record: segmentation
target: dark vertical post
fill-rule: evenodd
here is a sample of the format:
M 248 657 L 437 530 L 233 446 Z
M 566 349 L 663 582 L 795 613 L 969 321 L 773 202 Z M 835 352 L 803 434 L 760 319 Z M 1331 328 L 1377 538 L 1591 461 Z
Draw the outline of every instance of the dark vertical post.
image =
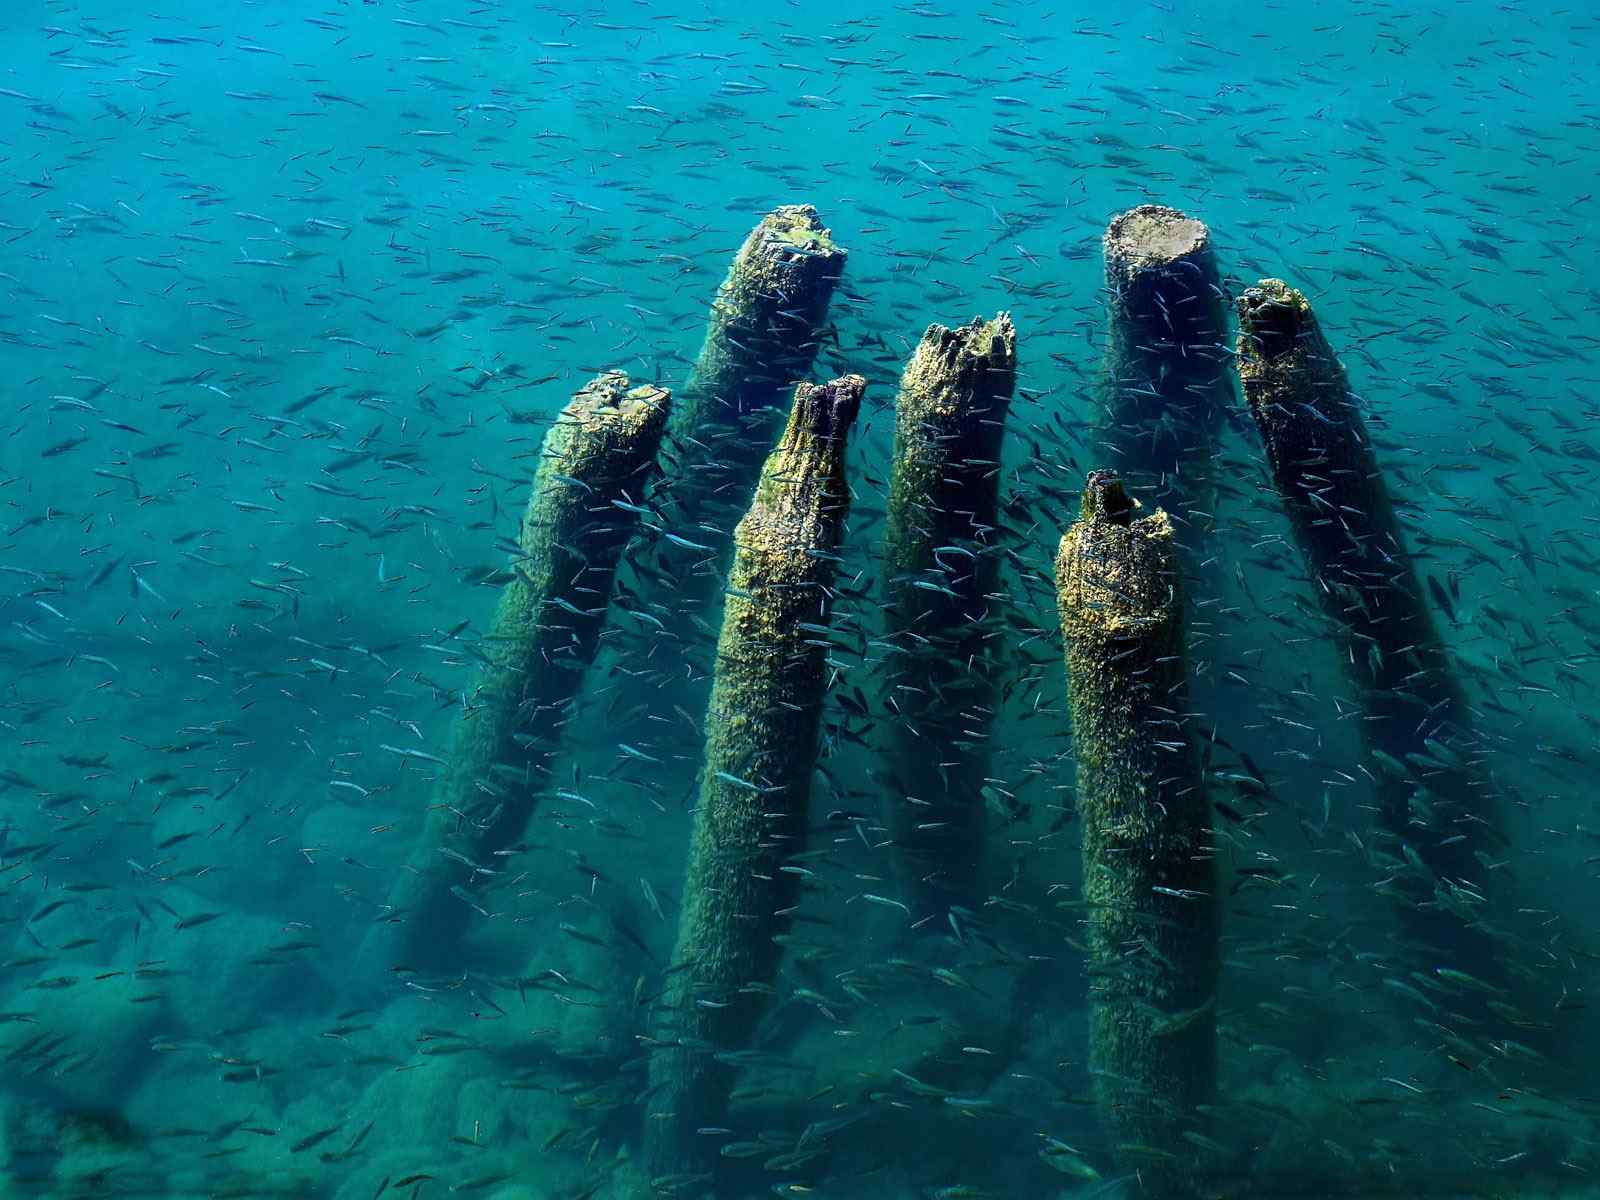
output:
M 1493 804 L 1468 767 L 1469 719 L 1465 697 L 1426 601 L 1349 382 L 1304 295 L 1279 280 L 1267 279 L 1241 295 L 1238 368 L 1247 404 L 1261 435 L 1269 467 L 1322 606 L 1343 634 L 1340 657 L 1364 710 L 1361 726 L 1384 828 L 1395 841 L 1396 894 L 1407 930 L 1429 955 L 1464 956 L 1482 967 L 1494 956 L 1487 933 L 1476 926 L 1486 902 L 1487 870 L 1479 855 L 1497 834 Z
M 1115 216 L 1103 237 L 1108 304 L 1108 340 L 1104 363 L 1102 424 L 1097 434 L 1132 492 L 1167 508 L 1179 525 L 1180 542 L 1192 549 L 1213 522 L 1214 488 L 1210 482 L 1218 436 L 1233 398 L 1226 343 L 1228 309 L 1207 225 L 1173 208 L 1145 204 Z
M 361 959 L 373 968 L 447 966 L 457 957 L 460 933 L 472 911 L 469 901 L 495 853 L 522 836 L 543 780 L 545 761 L 559 746 L 568 711 L 596 654 L 618 562 L 639 521 L 636 505 L 655 465 L 672 401 L 668 391 L 648 385 L 630 388 L 626 374 L 608 371 L 579 390 L 548 431 L 520 533 L 518 555 L 484 643 L 489 658 L 456 723 L 449 752 L 434 788 L 424 834 L 389 897 L 388 910 L 367 939 Z
M 786 430 L 766 462 L 749 511 L 739 523 L 705 728 L 704 762 L 673 961 L 660 1005 L 663 1021 L 652 1056 L 645 1133 L 646 1163 L 653 1179 L 699 1184 L 718 1159 L 718 1142 L 698 1130 L 721 1124 L 733 1072 L 726 1055 L 747 1045 L 779 961 L 779 942 L 798 897 L 798 875 L 783 867 L 801 849 L 827 676 L 825 643 L 805 627 L 828 624 L 836 560 L 850 497 L 843 470 L 846 442 L 866 384 L 860 376 L 846 376 L 825 386 L 799 385 Z
M 996 598 L 999 570 L 999 486 L 1001 445 L 1016 374 L 1015 329 L 1005 313 L 954 330 L 931 325 L 904 370 L 896 406 L 896 438 L 884 543 L 887 637 L 896 647 L 887 676 L 886 702 L 894 713 L 887 736 L 891 794 L 889 820 L 895 857 L 915 920 L 942 915 L 953 905 L 974 910 L 983 901 L 984 781 L 990 762 L 988 743 L 996 694 Z
M 807 377 L 818 351 L 820 331 L 847 257 L 811 205 L 784 205 L 765 216 L 745 239 L 714 299 L 702 349 L 675 406 L 669 428 L 669 444 L 674 460 L 671 491 L 685 540 L 712 547 L 710 551 L 662 548 L 683 580 L 678 599 L 688 612 L 713 618 L 720 603 L 720 589 L 728 562 L 727 529 L 747 506 L 763 464 L 773 445 L 786 401 L 796 384 Z
M 1119 1142 L 1154 1147 L 1168 1166 L 1129 1163 L 1161 1179 L 1157 1194 L 1183 1194 L 1185 1169 L 1195 1151 L 1181 1134 L 1204 1123 L 1194 1109 L 1212 1100 L 1216 1085 L 1215 991 L 1218 979 L 1220 914 L 1209 812 L 1196 743 L 1190 737 L 1182 604 L 1172 524 L 1163 510 L 1134 521 L 1134 504 L 1112 472 L 1095 472 L 1084 491 L 1082 516 L 1061 539 L 1056 574 L 1071 704 L 1089 941 L 1091 1067 L 1101 1108 Z

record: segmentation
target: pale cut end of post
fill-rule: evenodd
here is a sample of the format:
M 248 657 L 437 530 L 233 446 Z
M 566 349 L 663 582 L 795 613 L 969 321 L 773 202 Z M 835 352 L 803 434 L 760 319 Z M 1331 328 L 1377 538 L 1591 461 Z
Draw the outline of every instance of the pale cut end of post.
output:
M 667 390 L 651 384 L 630 387 L 629 375 L 619 369 L 602 373 L 581 388 L 563 410 L 562 418 L 588 426 L 616 425 L 620 431 L 643 433 L 666 421 L 672 396 Z
M 1104 237 L 1104 251 L 1108 274 L 1115 267 L 1128 276 L 1147 269 L 1211 254 L 1210 231 L 1203 222 L 1172 208 L 1151 204 L 1142 205 L 1122 213 L 1111 220 Z
M 816 207 L 807 204 L 780 206 L 764 217 L 755 231 L 758 238 L 775 243 L 783 247 L 793 247 L 804 253 L 844 258 L 847 252 L 834 241 L 831 231 L 823 225 Z
M 724 289 L 754 290 L 780 296 L 793 293 L 790 303 L 798 309 L 823 303 L 842 272 L 848 252 L 834 241 L 831 231 L 823 225 L 816 209 L 810 205 L 782 205 L 762 218 L 747 238 L 734 263 Z
M 632 478 L 655 461 L 673 408 L 671 392 L 648 383 L 633 387 L 627 374 L 618 369 L 602 372 L 577 391 L 554 422 L 544 442 L 535 489 L 529 500 L 528 520 L 550 519 L 552 511 L 541 491 L 553 474 L 564 474 L 610 488 Z

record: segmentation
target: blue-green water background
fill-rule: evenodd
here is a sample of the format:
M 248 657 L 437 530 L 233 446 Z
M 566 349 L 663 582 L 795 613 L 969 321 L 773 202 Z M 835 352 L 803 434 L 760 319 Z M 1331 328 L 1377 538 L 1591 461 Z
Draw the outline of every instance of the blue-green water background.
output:
M 992 946 L 951 951 L 960 985 L 887 965 L 902 945 L 895 911 L 858 902 L 888 875 L 881 847 L 839 836 L 808 892 L 802 945 L 783 980 L 740 1135 L 792 1146 L 814 1122 L 853 1118 L 803 1169 L 751 1176 L 751 1194 L 794 1183 L 831 1197 L 1075 1194 L 1095 1189 L 1040 1158 L 1041 1137 L 1059 1138 L 1117 1177 L 1086 1096 L 1081 959 L 1074 948 L 1071 758 L 1048 563 L 1095 448 L 1091 391 L 1104 331 L 1098 239 L 1111 213 L 1149 199 L 1205 218 L 1232 287 L 1277 275 L 1306 290 L 1364 400 L 1422 569 L 1461 593 L 1446 635 L 1469 682 L 1513 817 L 1501 877 L 1513 882 L 1556 1039 L 1453 1064 L 1357 842 L 1371 825 L 1342 675 L 1245 423 L 1229 432 L 1213 595 L 1194 631 L 1197 701 L 1269 777 L 1281 802 L 1236 837 L 1238 859 L 1290 877 L 1230 899 L 1221 1008 L 1225 1156 L 1270 1195 L 1339 1171 L 1372 1194 L 1582 1192 L 1599 1167 L 1583 996 L 1593 977 L 1595 607 L 1596 93 L 1600 24 L 1580 6 L 1351 4 L 911 7 L 169 3 L 125 12 L 22 1 L 0 13 L 1 437 L 0 1153 L 9 1195 L 374 1194 L 383 1183 L 504 1197 L 625 1195 L 637 1137 L 636 1008 L 669 950 L 696 764 L 684 717 L 626 670 L 681 655 L 681 643 L 629 626 L 601 661 L 567 752 L 571 801 L 545 804 L 485 948 L 483 976 L 400 997 L 348 966 L 420 824 L 428 771 L 385 745 L 440 753 L 474 662 L 443 634 L 467 619 L 480 634 L 496 595 L 473 581 L 504 561 L 546 420 L 599 368 L 681 384 L 730 253 L 775 203 L 812 202 L 851 255 L 817 375 L 860 370 L 872 383 L 850 466 L 858 497 L 845 569 L 861 589 L 838 623 L 868 632 L 896 375 L 925 326 L 1010 309 L 1022 360 L 1004 484 L 1021 508 L 1010 683 L 993 774 L 1024 806 L 995 805 L 991 838 L 1009 879 Z M 966 1022 L 956 1054 L 993 1060 L 973 1109 L 919 1096 L 902 1081 L 953 1004 Z M 877 804 L 868 725 L 832 707 L 816 808 Z M 500 986 L 508 956 L 583 981 L 593 1004 Z M 1049 1003 L 1011 1004 L 1028 955 L 1050 960 Z M 871 686 L 872 662 L 840 653 L 840 686 Z

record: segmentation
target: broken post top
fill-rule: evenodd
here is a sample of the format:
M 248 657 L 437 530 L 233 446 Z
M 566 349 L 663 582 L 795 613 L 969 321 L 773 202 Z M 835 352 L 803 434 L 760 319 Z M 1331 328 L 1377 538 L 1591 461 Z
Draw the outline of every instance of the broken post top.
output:
M 793 205 L 781 205 L 765 216 L 757 227 L 756 234 L 812 252 L 845 255 L 845 251 L 834 242 L 830 230 L 823 226 L 816 207 L 806 204 Z
M 1238 298 L 1237 307 L 1240 324 L 1239 354 L 1241 373 L 1279 360 L 1298 351 L 1325 352 L 1327 345 L 1308 300 L 1301 292 L 1278 279 L 1269 278 L 1248 289 Z
M 1144 271 L 1169 267 L 1181 261 L 1191 262 L 1200 268 L 1206 278 L 1215 278 L 1216 272 L 1209 230 L 1204 223 L 1175 209 L 1158 205 L 1142 205 L 1117 215 L 1111 221 L 1104 236 L 1104 252 L 1108 281 L 1114 285 L 1128 282 Z
M 654 463 L 661 444 L 672 405 L 669 391 L 649 384 L 632 387 L 626 373 L 614 370 L 604 372 L 583 386 L 564 407 L 545 437 L 539 472 L 541 480 L 554 472 L 592 484 L 616 483 L 631 478 Z
M 817 522 L 832 523 L 848 507 L 849 493 L 844 478 L 844 460 L 849 431 L 858 413 L 866 381 L 859 375 L 846 375 L 825 385 L 798 384 L 786 429 L 766 461 L 752 506 L 736 529 L 735 542 L 749 551 L 764 545 L 781 550 L 789 542 L 808 544 L 820 537 L 836 540 L 836 532 L 820 533 Z
M 745 240 L 731 269 L 727 286 L 753 288 L 784 299 L 783 290 L 801 287 L 803 294 L 822 287 L 829 290 L 842 272 L 847 252 L 833 240 L 831 231 L 822 225 L 818 212 L 812 205 L 782 205 L 763 217 Z M 777 307 L 788 309 L 813 303 L 812 295 L 796 294 Z M 816 300 L 826 303 L 826 290 Z
M 1127 493 L 1120 479 L 1113 471 L 1097 470 L 1088 475 L 1082 497 L 1081 508 L 1081 519 L 1086 522 L 1105 521 L 1119 525 L 1129 525 L 1136 503 Z
M 1304 294 L 1277 278 L 1266 278 L 1238 297 L 1238 377 L 1250 409 L 1274 458 L 1319 458 L 1320 449 L 1353 457 L 1365 453 L 1366 431 L 1352 403 L 1349 380 Z M 1358 464 L 1353 460 L 1340 466 L 1360 466 L 1371 475 L 1371 464 Z
M 808 442 L 821 440 L 841 452 L 850 429 L 857 415 L 867 381 L 860 375 L 847 375 L 823 385 L 802 383 L 797 386 L 788 424 L 778 449 L 795 449 Z
M 936 323 L 929 326 L 903 372 L 896 415 L 904 432 L 924 423 L 941 435 L 974 432 L 980 420 L 998 421 L 1004 418 L 1014 388 L 1016 365 L 1016 332 L 1009 314 L 1002 311 L 989 321 L 977 316 L 968 324 L 952 330 Z
M 647 436 L 653 428 L 664 426 L 670 408 L 671 396 L 667 390 L 648 383 L 630 388 L 630 377 L 619 369 L 604 372 L 583 386 L 565 407 L 557 420 L 589 427 L 614 429 L 624 435 Z
M 815 607 L 820 601 L 813 585 L 831 581 L 835 567 L 832 553 L 839 543 L 851 496 L 845 480 L 845 452 L 849 430 L 858 413 L 866 382 L 861 376 L 848 375 L 824 385 L 802 383 L 797 387 L 786 430 L 766 462 L 754 499 L 733 533 L 736 552 L 729 578 L 730 590 L 718 660 L 729 657 L 730 621 L 748 637 L 738 643 L 741 653 L 754 647 L 764 656 L 788 635 L 778 627 L 793 605 Z
M 1110 638 L 1147 636 L 1156 625 L 1175 630 L 1182 613 L 1176 574 L 1174 526 L 1164 509 L 1137 520 L 1131 519 L 1136 506 L 1113 471 L 1096 471 L 1090 475 L 1083 494 L 1082 517 L 1062 537 L 1056 564 L 1058 602 L 1065 632 L 1074 637 Z

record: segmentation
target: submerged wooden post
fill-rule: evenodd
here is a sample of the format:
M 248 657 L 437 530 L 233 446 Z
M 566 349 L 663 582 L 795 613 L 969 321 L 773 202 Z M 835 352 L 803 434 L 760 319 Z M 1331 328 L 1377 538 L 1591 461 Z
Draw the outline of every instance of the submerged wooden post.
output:
M 1238 368 L 1246 401 L 1261 435 L 1271 473 L 1319 599 L 1344 636 L 1340 656 L 1363 709 L 1360 725 L 1384 826 L 1397 843 L 1398 894 L 1406 930 L 1432 952 L 1479 959 L 1492 956 L 1486 933 L 1475 927 L 1486 901 L 1487 868 L 1478 855 L 1498 835 L 1493 805 L 1467 766 L 1469 721 L 1465 696 L 1424 596 L 1348 379 L 1304 295 L 1279 280 L 1268 278 L 1239 297 Z
M 1090 1000 L 1090 1065 L 1100 1106 L 1119 1143 L 1144 1145 L 1170 1157 L 1153 1168 L 1167 1194 L 1182 1191 L 1178 1177 L 1195 1150 L 1181 1135 L 1203 1123 L 1194 1106 L 1210 1102 L 1216 1087 L 1215 991 L 1219 966 L 1219 914 L 1210 820 L 1197 747 L 1190 737 L 1182 606 L 1172 524 L 1164 512 L 1133 521 L 1134 504 L 1112 472 L 1091 473 L 1083 495 L 1082 518 L 1062 537 L 1055 567 L 1070 694 L 1089 940 Z M 1150 1174 L 1150 1164 L 1130 1158 L 1129 1165 Z
M 747 506 L 763 463 L 771 450 L 785 402 L 796 383 L 807 377 L 818 350 L 820 329 L 847 258 L 811 205 L 784 205 L 765 216 L 745 239 L 713 301 L 703 346 L 670 420 L 669 441 L 674 459 L 672 494 L 687 541 L 712 546 L 711 552 L 675 548 L 667 553 L 678 572 L 689 575 L 678 598 L 690 611 L 714 610 L 728 559 L 727 528 Z
M 696 1184 L 718 1159 L 719 1139 L 697 1131 L 722 1124 L 732 1072 L 727 1055 L 746 1046 L 779 961 L 778 942 L 798 897 L 798 874 L 783 870 L 787 858 L 801 850 L 827 674 L 825 643 L 804 626 L 826 625 L 849 494 L 844 475 L 844 447 L 866 383 L 860 376 L 846 376 L 825 386 L 799 385 L 787 428 L 767 461 L 751 507 L 734 532 L 735 551 L 705 728 L 704 761 L 673 963 L 661 1004 L 663 1020 L 652 1058 L 645 1130 L 646 1163 L 653 1179 Z
M 1215 492 L 1210 480 L 1218 435 L 1233 399 L 1226 343 L 1228 309 L 1207 225 L 1177 210 L 1157 205 L 1142 205 L 1115 216 L 1104 235 L 1105 274 L 1108 297 L 1108 337 L 1103 376 L 1103 415 L 1097 438 L 1110 453 L 1116 469 L 1132 492 L 1165 507 L 1178 523 L 1180 540 L 1190 548 L 1212 524 Z
M 637 502 L 653 471 L 671 405 L 670 393 L 651 384 L 631 388 L 624 372 L 600 374 L 576 394 L 547 433 L 520 533 L 520 549 L 483 646 L 489 659 L 456 722 L 449 753 L 435 786 L 423 836 L 389 896 L 388 908 L 363 947 L 363 962 L 373 967 L 442 967 L 455 961 L 475 885 L 496 868 L 492 856 L 522 837 L 541 783 L 546 758 L 558 748 L 571 704 L 595 656 L 619 559 L 638 526 Z
M 942 916 L 952 905 L 975 910 L 981 903 L 988 740 L 996 693 L 995 622 L 988 618 L 997 605 L 1000 445 L 1016 377 L 1015 330 L 1007 313 L 954 330 L 932 324 L 903 372 L 896 408 L 896 436 L 884 548 L 887 636 L 895 648 L 885 699 L 896 715 L 888 733 L 889 823 L 898 872 L 915 920 Z

